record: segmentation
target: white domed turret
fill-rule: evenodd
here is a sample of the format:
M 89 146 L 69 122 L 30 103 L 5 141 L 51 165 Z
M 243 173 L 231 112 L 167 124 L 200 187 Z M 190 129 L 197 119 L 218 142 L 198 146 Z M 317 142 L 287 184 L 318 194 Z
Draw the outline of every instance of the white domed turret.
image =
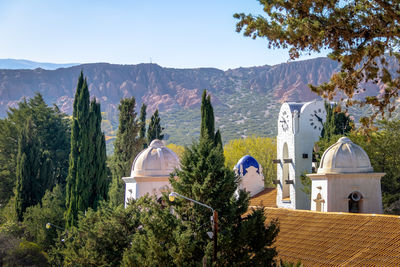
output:
M 160 176 L 167 176 L 174 171 L 174 169 L 179 167 L 179 158 L 171 149 L 167 148 L 161 140 L 155 139 L 157 140 L 153 140 L 148 148 L 140 152 L 136 157 L 132 165 L 131 177 L 145 177 L 149 176 L 153 177 Z
M 359 146 L 355 144 L 347 137 L 341 137 L 336 143 L 328 148 L 324 153 L 321 159 L 320 167 L 316 173 L 307 175 L 312 180 L 311 189 L 311 210 L 317 211 L 340 212 L 375 213 L 382 213 L 382 200 L 380 180 L 384 173 L 374 173 L 368 156 L 364 150 Z
M 170 186 L 169 179 L 170 174 L 177 168 L 179 168 L 179 158 L 171 149 L 167 148 L 161 140 L 155 139 L 157 140 L 152 141 L 148 148 L 145 149 L 138 154 L 133 162 L 130 177 L 121 178 L 126 182 L 125 202 L 127 203 L 131 199 L 136 199 L 147 194 L 160 196 L 159 195 Z
M 320 168 L 318 169 L 318 173 L 364 173 L 373 172 L 369 157 L 363 149 L 359 146 L 353 143 L 349 138 L 345 137 L 341 137 L 336 143 L 328 148 L 324 153 L 321 159 Z

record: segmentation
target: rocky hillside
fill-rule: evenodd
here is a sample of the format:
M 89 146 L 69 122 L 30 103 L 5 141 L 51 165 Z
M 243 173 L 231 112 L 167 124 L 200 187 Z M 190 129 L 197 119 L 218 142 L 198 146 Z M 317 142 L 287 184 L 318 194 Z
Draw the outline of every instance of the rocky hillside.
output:
M 338 64 L 324 57 L 310 60 L 280 64 L 279 65 L 232 69 L 225 71 L 211 68 L 185 69 L 164 68 L 155 64 L 121 65 L 102 63 L 87 64 L 53 70 L 36 69 L 32 70 L 0 70 L 0 116 L 4 117 L 9 106 L 13 106 L 24 97 L 32 97 L 36 91 L 40 92 L 48 103 L 55 103 L 66 113 L 71 114 L 74 91 L 79 74 L 82 69 L 88 80 L 90 93 L 100 101 L 105 117 L 104 128 L 110 136 L 116 126 L 117 116 L 115 111 L 121 98 L 135 96 L 140 105 L 143 101 L 149 108 L 149 114 L 157 108 L 161 111 L 163 123 L 170 141 L 180 144 L 187 144 L 197 138 L 199 125 L 199 109 L 202 90 L 206 89 L 211 93 L 217 119 L 217 126 L 222 129 L 224 140 L 252 134 L 271 136 L 275 134 L 276 115 L 282 101 L 309 101 L 319 97 L 310 91 L 307 84 L 318 84 L 328 80 L 330 76 L 337 68 Z

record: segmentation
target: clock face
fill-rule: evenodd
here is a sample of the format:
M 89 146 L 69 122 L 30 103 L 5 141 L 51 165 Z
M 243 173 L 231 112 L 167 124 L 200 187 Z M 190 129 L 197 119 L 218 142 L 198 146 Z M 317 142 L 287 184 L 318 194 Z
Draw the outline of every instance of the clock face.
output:
M 284 132 L 288 131 L 289 129 L 289 113 L 287 111 L 283 111 L 281 115 L 279 120 L 280 124 L 280 126 Z
M 319 108 L 314 110 L 313 110 L 311 114 L 310 113 L 309 124 L 312 129 L 320 131 L 323 129 L 323 125 L 325 120 L 325 110 Z

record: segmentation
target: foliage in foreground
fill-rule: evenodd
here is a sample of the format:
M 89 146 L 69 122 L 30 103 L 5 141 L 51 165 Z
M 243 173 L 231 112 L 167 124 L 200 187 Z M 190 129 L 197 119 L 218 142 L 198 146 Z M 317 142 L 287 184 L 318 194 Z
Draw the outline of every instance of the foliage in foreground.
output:
M 15 266 L 41 266 L 39 267 L 49 266 L 47 254 L 43 251 L 41 247 L 34 243 L 33 242 L 23 241 L 11 235 L 8 235 L 0 232 L 0 266 L 8 267 Z
M 64 245 L 60 246 L 58 252 L 64 260 L 63 264 L 70 266 L 118 266 L 122 258 L 125 249 L 131 247 L 132 236 L 137 230 L 139 225 L 140 213 L 144 211 L 139 209 L 132 205 L 125 209 L 121 206 L 114 208 L 110 207 L 105 204 L 96 211 L 89 209 L 86 214 L 81 213 L 76 227 L 72 227 L 66 234 Z
M 59 227 L 63 227 L 65 224 L 64 216 L 65 208 L 65 194 L 59 184 L 51 191 L 47 191 L 42 200 L 42 202 L 34 206 L 28 208 L 24 214 L 24 220 L 22 224 L 24 231 L 24 235 L 27 240 L 35 242 L 45 250 L 49 250 L 60 238 L 61 230 L 54 227 L 49 228 L 51 229 L 46 229 L 46 224 L 50 223 Z
M 398 45 L 400 34 L 398 27 L 400 19 L 400 5 L 399 1 L 363 0 L 336 1 L 314 0 L 299 1 L 293 0 L 286 1 L 276 0 L 259 0 L 267 17 L 241 13 L 233 16 L 240 21 L 236 25 L 237 32 L 244 31 L 244 36 L 266 38 L 268 42 L 268 47 L 289 48 L 290 59 L 297 59 L 302 52 L 319 52 L 323 49 L 328 49 L 330 58 L 341 63 L 339 72 L 333 74 L 329 82 L 318 86 L 310 86 L 313 91 L 326 98 L 332 100 L 335 95 L 339 95 L 347 106 L 355 104 L 368 105 L 376 108 L 376 112 L 369 118 L 364 118 L 359 121 L 364 125 L 369 125 L 378 113 L 392 112 L 395 107 L 400 87 L 400 77 L 389 72 L 389 67 L 394 66 L 399 70 L 400 55 L 398 51 Z M 354 96 L 370 88 L 371 84 L 384 84 L 384 94 L 376 89 L 374 95 L 368 94 L 358 95 L 358 100 L 354 100 Z

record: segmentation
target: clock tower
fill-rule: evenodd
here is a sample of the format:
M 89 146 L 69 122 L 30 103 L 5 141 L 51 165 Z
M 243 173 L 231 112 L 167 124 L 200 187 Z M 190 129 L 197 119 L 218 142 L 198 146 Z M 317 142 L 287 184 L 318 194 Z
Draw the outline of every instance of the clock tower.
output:
M 312 172 L 312 160 L 314 143 L 319 140 L 323 125 L 326 119 L 326 111 L 323 101 L 314 101 L 310 102 L 302 103 L 285 102 L 281 107 L 278 119 L 277 154 L 277 159 L 273 161 L 277 164 L 277 207 L 296 209 L 310 209 L 310 202 L 309 198 L 303 191 L 303 186 L 299 177 L 303 174 Z

